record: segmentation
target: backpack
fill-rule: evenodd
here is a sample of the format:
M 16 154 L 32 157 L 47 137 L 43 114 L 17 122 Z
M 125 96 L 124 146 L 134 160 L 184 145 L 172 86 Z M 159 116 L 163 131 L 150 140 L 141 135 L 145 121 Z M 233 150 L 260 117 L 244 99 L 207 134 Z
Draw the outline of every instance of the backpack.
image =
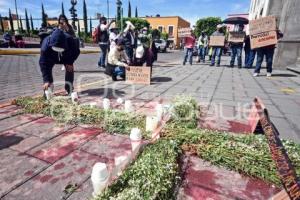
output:
M 96 26 L 98 27 L 93 31 L 92 35 L 92 39 L 94 43 L 99 43 L 100 28 L 100 26 Z

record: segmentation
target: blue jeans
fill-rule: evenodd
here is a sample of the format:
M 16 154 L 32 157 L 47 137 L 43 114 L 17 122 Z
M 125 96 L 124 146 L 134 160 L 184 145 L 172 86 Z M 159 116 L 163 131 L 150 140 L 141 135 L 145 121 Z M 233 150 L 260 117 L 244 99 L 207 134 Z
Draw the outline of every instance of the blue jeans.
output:
M 220 65 L 222 52 L 222 48 L 220 47 L 213 47 L 212 57 L 211 61 L 211 65 L 215 65 L 215 59 L 217 55 L 217 64 Z
M 238 65 L 240 68 L 242 65 L 242 46 L 234 46 L 232 47 L 231 48 L 232 52 L 231 56 L 231 60 L 230 65 L 233 66 L 234 66 L 235 60 L 236 56 L 237 57 Z
M 185 65 L 187 61 L 188 59 L 189 61 L 189 62 L 192 66 L 193 56 L 193 48 L 185 48 L 184 51 L 184 59 L 183 64 Z
M 133 63 L 133 55 L 134 57 L 133 53 L 134 55 L 133 47 L 125 47 L 125 52 L 128 57 L 130 61 L 130 63 Z
M 100 54 L 100 58 L 98 64 L 98 66 L 103 66 L 101 67 L 105 66 L 106 62 L 106 58 L 108 47 L 108 45 L 106 44 L 100 44 L 99 47 L 100 45 L 100 50 L 101 50 Z
M 255 73 L 260 73 L 261 66 L 264 58 L 265 55 L 266 57 L 267 71 L 268 73 L 272 73 L 273 58 L 274 54 L 274 48 L 266 48 L 262 47 L 262 48 L 257 49 L 257 61 L 255 71 Z
M 199 60 L 199 61 L 202 60 L 204 62 L 205 61 L 206 51 L 207 48 L 203 46 L 199 46 L 198 52 Z
M 252 68 L 253 66 L 253 65 L 255 58 L 256 54 L 256 50 L 250 50 L 248 57 L 248 59 L 249 60 L 245 61 L 245 67 L 248 68 Z

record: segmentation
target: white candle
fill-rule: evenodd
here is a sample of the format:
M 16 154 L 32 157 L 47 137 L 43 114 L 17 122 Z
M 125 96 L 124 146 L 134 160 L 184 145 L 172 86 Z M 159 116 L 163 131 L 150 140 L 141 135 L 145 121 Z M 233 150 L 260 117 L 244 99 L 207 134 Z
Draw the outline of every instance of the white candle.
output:
M 156 112 L 158 120 L 159 121 L 161 121 L 163 118 L 163 111 L 164 113 L 163 105 L 161 104 L 157 104 L 156 108 Z
M 71 98 L 73 103 L 77 103 L 78 101 L 78 96 L 77 92 L 72 92 L 71 94 Z
M 124 102 L 125 101 L 121 98 L 118 98 L 117 101 L 118 104 L 123 104 Z
M 122 174 L 122 170 L 125 169 L 126 165 L 127 165 L 129 160 L 128 157 L 129 156 L 118 156 L 120 157 L 115 157 L 115 166 L 117 175 L 120 176 Z
M 97 105 L 97 103 L 96 102 L 92 102 L 89 104 L 91 108 L 95 108 Z
M 106 98 L 104 98 L 103 101 L 103 109 L 105 110 L 109 110 L 110 108 L 110 100 Z
M 132 152 L 136 153 L 139 149 L 142 142 L 142 137 L 141 130 L 137 128 L 133 128 L 131 131 L 130 137 L 132 149 Z
M 154 132 L 156 129 L 158 125 L 158 118 L 153 116 L 147 116 L 146 119 L 146 131 Z
M 128 113 L 135 111 L 134 110 L 134 108 L 131 101 L 130 100 L 126 100 L 125 103 L 125 112 Z
M 92 173 L 91 175 L 91 179 L 93 187 L 94 193 L 93 191 L 93 196 L 95 197 L 101 193 L 105 188 L 107 185 L 109 177 L 109 173 L 107 167 L 105 163 L 96 163 L 93 167 Z
M 48 90 L 45 90 L 46 99 L 49 100 L 52 98 L 52 93 L 49 87 Z

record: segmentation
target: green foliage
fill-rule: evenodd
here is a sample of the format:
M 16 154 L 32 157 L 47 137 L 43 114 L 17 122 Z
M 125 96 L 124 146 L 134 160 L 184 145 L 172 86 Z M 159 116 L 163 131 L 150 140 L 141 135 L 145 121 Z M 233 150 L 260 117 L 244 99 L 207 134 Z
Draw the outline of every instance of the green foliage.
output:
M 47 14 L 45 12 L 43 4 L 42 5 L 42 23 L 45 25 L 47 25 Z
M 128 18 L 131 18 L 131 5 L 130 0 L 128 2 Z
M 65 15 L 64 6 L 64 5 L 62 1 L 61 8 L 61 14 Z
M 139 18 L 123 18 L 123 30 L 126 26 L 126 23 L 124 22 L 129 21 L 135 26 L 136 30 L 140 30 L 145 27 L 149 28 L 150 25 L 149 22 L 143 19 Z M 119 22 L 118 26 L 121 27 L 120 23 Z
M 25 14 L 26 26 L 26 30 L 29 35 L 30 33 L 30 25 L 28 16 L 27 11 L 27 9 L 25 9 Z
M 204 31 L 209 35 L 211 35 L 216 29 L 217 25 L 222 23 L 222 22 L 221 18 L 217 17 L 206 17 L 208 18 L 204 18 L 200 19 L 196 22 L 195 33 L 198 38 L 203 30 Z
M 30 21 L 32 34 L 34 34 L 35 29 L 34 28 L 32 15 L 30 15 Z M 38 32 L 37 33 L 38 35 Z
M 13 20 L 12 17 L 11 10 L 9 7 L 9 21 L 12 33 L 13 32 L 14 32 Z
M 135 14 L 135 18 L 138 18 L 138 9 L 136 5 Z
M 83 5 L 83 14 L 84 28 L 84 32 L 87 36 L 88 32 L 88 25 L 87 10 L 86 1 L 84 0 Z
M 161 33 L 161 38 L 167 41 L 169 37 L 168 33 Z
M 160 39 L 161 37 L 161 32 L 157 29 L 153 29 L 151 30 L 150 31 L 150 32 L 152 36 L 153 39 Z
M 177 161 L 180 151 L 177 144 L 173 141 L 165 140 L 159 140 L 156 144 L 148 145 L 134 163 L 126 169 L 122 175 L 98 197 L 94 200 L 111 199 L 119 200 L 124 199 L 136 200 L 175 199 L 174 188 L 176 184 L 181 178 L 178 176 L 179 168 Z

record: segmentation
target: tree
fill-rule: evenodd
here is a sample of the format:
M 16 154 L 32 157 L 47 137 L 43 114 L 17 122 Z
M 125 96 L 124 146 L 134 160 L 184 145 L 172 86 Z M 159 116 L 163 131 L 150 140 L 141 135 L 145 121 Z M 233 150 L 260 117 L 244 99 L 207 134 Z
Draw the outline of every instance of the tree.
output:
M 0 13 L 0 18 L 1 28 L 2 32 L 6 31 L 4 30 L 4 26 L 1 14 Z
M 80 25 L 80 18 L 78 21 L 78 34 L 79 38 L 81 35 L 81 31 L 80 28 L 81 30 Z
M 131 5 L 130 0 L 128 2 L 128 18 L 131 18 Z
M 11 10 L 9 7 L 9 20 L 12 33 L 13 32 L 14 32 L 13 20 L 12 17 Z
M 33 22 L 32 15 L 30 15 L 31 29 L 33 31 L 34 31 L 34 27 Z
M 27 9 L 25 9 L 25 14 L 26 26 L 26 30 L 29 35 L 30 32 L 30 25 L 28 16 L 27 11 Z
M 209 35 L 211 35 L 216 29 L 217 25 L 222 23 L 222 21 L 220 17 L 206 17 L 208 18 L 204 18 L 200 19 L 196 22 L 195 33 L 198 38 L 203 30 L 204 31 Z
M 138 18 L 138 9 L 136 5 L 135 13 L 135 17 Z
M 169 34 L 165 32 L 160 34 L 161 38 L 167 41 L 169 37 Z
M 61 14 L 64 15 L 65 15 L 64 9 L 64 5 L 62 1 L 61 7 L 62 11 L 61 9 Z
M 135 26 L 136 30 L 140 30 L 145 27 L 149 28 L 150 25 L 148 21 L 143 19 L 137 18 L 123 18 L 123 26 L 125 26 L 121 28 L 125 28 L 126 27 L 126 23 L 124 22 L 129 21 Z
M 44 7 L 42 3 L 42 22 L 46 27 L 47 25 L 47 16 L 44 10 Z
M 121 8 L 122 4 L 121 0 L 117 0 L 117 22 L 120 22 L 121 18 Z
M 20 32 L 23 32 L 24 31 L 23 26 L 22 20 L 20 15 L 19 19 L 20 23 Z
M 84 28 L 85 35 L 89 34 L 88 33 L 88 25 L 87 10 L 86 1 L 84 0 L 83 5 L 83 14 Z

